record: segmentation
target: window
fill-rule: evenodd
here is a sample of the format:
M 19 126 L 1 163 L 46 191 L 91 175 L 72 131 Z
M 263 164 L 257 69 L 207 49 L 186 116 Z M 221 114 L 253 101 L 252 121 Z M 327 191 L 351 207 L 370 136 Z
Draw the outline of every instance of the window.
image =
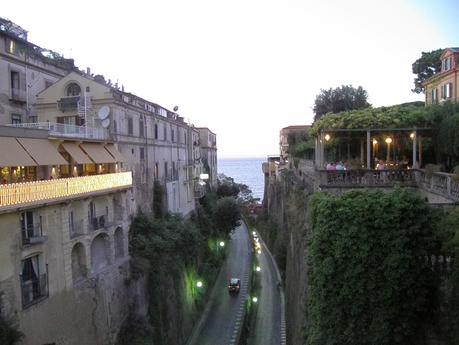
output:
M 172 176 L 175 180 L 177 178 L 176 175 L 176 165 L 174 160 L 172 163 Z
M 154 138 L 157 139 L 158 139 L 158 126 L 156 123 L 154 126 Z
M 6 42 L 6 50 L 8 53 L 18 55 L 19 53 L 17 47 L 17 45 L 15 41 L 11 39 L 7 39 Z
M 431 92 L 432 103 L 437 103 L 438 101 L 437 89 L 435 88 L 436 89 L 432 89 Z
M 128 119 L 128 133 L 129 135 L 133 135 L 133 120 L 130 116 Z
M 175 137 L 174 133 L 175 134 L 173 129 L 171 129 L 171 141 L 174 142 Z
M 452 98 L 452 83 L 448 83 L 443 85 L 442 85 L 441 89 L 441 93 L 442 99 Z
M 140 117 L 139 122 L 139 135 L 140 137 L 144 137 L 144 124 L 143 119 L 144 118 Z
M 115 231 L 114 237 L 115 245 L 115 258 L 119 258 L 124 257 L 124 239 L 123 232 L 122 228 L 118 227 Z
M 164 165 L 164 173 L 166 180 L 168 176 L 168 162 L 165 162 Z
M 28 245 L 36 243 L 42 243 L 45 238 L 42 235 L 42 229 L 41 216 L 36 217 L 32 211 L 21 212 L 20 219 L 22 237 L 22 241 L 23 245 Z
M 22 115 L 20 114 L 12 114 L 11 117 L 11 123 L 14 124 L 18 124 L 22 123 Z
M 139 155 L 140 161 L 144 161 L 145 159 L 145 149 L 142 147 L 140 147 L 139 150 Z
M 167 130 L 166 125 L 164 125 L 163 132 L 163 140 L 166 141 L 167 139 Z
M 21 280 L 21 287 L 23 308 L 26 308 L 38 302 L 47 297 L 48 293 L 48 281 L 46 272 L 46 268 L 42 267 L 42 263 L 40 259 L 40 255 L 35 255 L 22 260 L 22 266 L 20 278 Z
M 79 85 L 75 83 L 72 83 L 68 85 L 66 91 L 66 96 L 70 97 L 79 96 L 81 93 L 81 89 Z
M 184 133 L 184 144 L 188 143 L 187 142 L 187 136 L 185 131 Z
M 154 171 L 154 175 L 155 179 L 158 179 L 159 177 L 159 163 L 157 162 L 156 161 Z
M 15 71 L 11 71 L 11 89 L 15 90 L 19 90 L 20 88 L 20 79 L 19 72 Z
M 449 57 L 442 60 L 442 71 L 446 71 L 450 70 L 453 66 L 452 65 L 453 59 L 452 61 L 452 56 L 449 56 Z

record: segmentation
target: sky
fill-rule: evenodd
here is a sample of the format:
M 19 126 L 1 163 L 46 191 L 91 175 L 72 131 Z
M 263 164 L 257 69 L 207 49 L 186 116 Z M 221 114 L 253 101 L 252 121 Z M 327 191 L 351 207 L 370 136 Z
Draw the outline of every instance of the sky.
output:
M 75 3 L 47 0 L 36 1 L 5 1 L 1 6 L 0 17 L 7 18 L 29 31 L 29 41 L 74 59 L 80 69 L 91 67 L 91 71 L 124 86 L 125 90 L 170 109 L 179 106 L 178 113 L 195 126 L 209 128 L 217 135 L 218 157 L 261 157 L 279 153 L 279 130 L 285 126 L 311 124 L 313 117 L 312 104 L 321 90 L 346 85 L 361 86 L 369 93 L 369 102 L 375 107 L 425 99 L 412 92 L 414 76 L 410 67 L 422 52 L 459 45 L 459 2 L 455 0 L 236 0 L 229 1 L 213 0 L 88 1 L 82 0 Z

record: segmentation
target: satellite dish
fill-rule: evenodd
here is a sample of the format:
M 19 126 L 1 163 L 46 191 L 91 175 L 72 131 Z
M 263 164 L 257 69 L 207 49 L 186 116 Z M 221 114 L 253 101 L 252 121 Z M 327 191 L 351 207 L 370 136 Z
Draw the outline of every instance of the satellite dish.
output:
M 101 123 L 102 127 L 104 128 L 108 128 L 110 124 L 110 120 L 111 119 L 107 118 L 101 121 Z
M 107 106 L 102 106 L 99 110 L 97 114 L 97 115 L 100 120 L 104 120 L 108 117 L 110 112 L 110 108 Z
M 175 106 L 173 109 L 174 112 L 177 112 L 179 108 L 178 106 Z

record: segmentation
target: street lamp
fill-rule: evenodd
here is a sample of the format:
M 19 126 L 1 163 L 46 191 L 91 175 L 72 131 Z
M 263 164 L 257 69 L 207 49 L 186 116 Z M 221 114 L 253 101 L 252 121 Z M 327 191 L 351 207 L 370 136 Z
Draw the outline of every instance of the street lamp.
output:
M 330 135 L 328 134 L 326 134 L 324 138 L 327 142 L 331 139 Z
M 257 303 L 258 302 L 258 298 L 257 297 L 253 297 L 252 299 L 253 303 Z
M 202 281 L 198 281 L 196 284 L 196 285 L 198 288 L 202 288 L 203 286 L 203 285 Z
M 257 272 L 260 272 L 261 270 L 260 266 L 257 266 L 256 269 Z
M 224 241 L 220 241 L 219 244 L 220 247 L 224 247 L 225 246 L 225 242 Z

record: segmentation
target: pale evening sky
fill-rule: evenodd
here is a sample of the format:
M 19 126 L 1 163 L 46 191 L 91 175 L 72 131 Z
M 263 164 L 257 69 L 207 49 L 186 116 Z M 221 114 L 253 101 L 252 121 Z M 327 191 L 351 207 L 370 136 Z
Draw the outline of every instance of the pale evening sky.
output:
M 411 64 L 425 51 L 459 45 L 459 30 L 456 22 L 459 17 L 459 3 L 455 0 L 348 0 L 240 0 L 224 1 L 214 0 L 88 1 L 68 2 L 43 0 L 39 1 L 4 1 L 1 6 L 0 17 L 7 18 L 29 31 L 29 41 L 74 59 L 80 70 L 90 66 L 92 72 L 125 86 L 125 90 L 170 109 L 178 105 L 178 113 L 197 126 L 205 126 L 217 133 L 218 157 L 258 157 L 278 153 L 279 130 L 287 125 L 311 124 L 313 101 L 322 88 L 336 87 L 344 84 L 360 85 L 369 92 L 369 100 L 375 107 L 425 99 L 411 92 L 414 76 L 411 72 Z

